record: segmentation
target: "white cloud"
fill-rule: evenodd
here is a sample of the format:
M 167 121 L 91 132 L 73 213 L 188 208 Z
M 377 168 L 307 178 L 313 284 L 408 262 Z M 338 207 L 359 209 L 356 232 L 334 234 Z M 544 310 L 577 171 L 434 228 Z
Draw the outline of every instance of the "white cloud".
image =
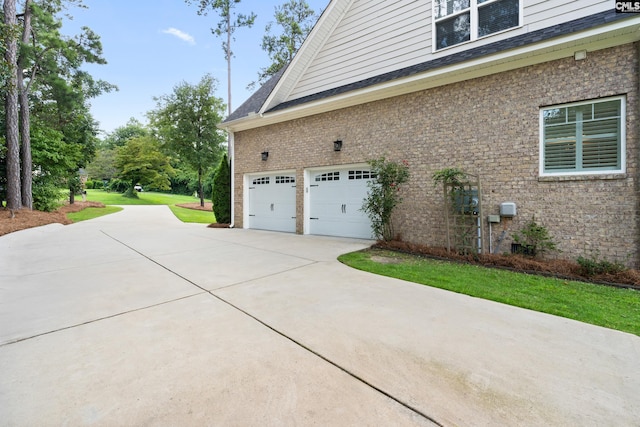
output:
M 163 33 L 173 35 L 190 44 L 195 45 L 195 39 L 189 34 L 175 28 L 172 27 L 162 31 Z

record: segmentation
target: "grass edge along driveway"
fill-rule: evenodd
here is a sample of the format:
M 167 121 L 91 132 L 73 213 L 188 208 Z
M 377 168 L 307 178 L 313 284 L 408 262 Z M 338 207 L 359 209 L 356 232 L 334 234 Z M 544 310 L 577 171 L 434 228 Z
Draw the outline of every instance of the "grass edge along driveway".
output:
M 640 291 L 548 277 L 454 262 L 437 260 L 377 249 L 368 249 L 361 251 L 340 255 L 339 261 L 356 269 L 468 295 L 567 318 L 634 334 L 640 336 Z
M 176 217 L 183 222 L 208 224 L 216 222 L 212 211 L 205 211 L 183 208 L 175 205 L 185 203 L 199 203 L 199 199 L 193 196 L 189 196 L 151 192 L 144 192 L 138 193 L 137 199 L 123 197 L 122 194 L 115 192 L 107 192 L 103 190 L 93 190 L 89 189 L 87 192 L 87 200 L 92 201 L 100 202 L 108 206 L 113 205 L 168 205 L 171 210 Z M 86 216 L 80 220 L 90 219 L 94 217 L 100 216 L 113 212 L 107 212 L 99 214 L 95 212 L 96 216 L 88 217 L 92 212 L 87 212 Z M 69 217 L 75 222 L 75 218 Z

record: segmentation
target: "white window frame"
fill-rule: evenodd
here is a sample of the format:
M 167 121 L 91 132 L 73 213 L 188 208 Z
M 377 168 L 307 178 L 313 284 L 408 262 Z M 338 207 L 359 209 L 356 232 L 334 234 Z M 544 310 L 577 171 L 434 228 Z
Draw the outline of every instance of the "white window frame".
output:
M 470 4 L 469 8 L 442 17 L 436 18 L 436 6 L 437 0 L 432 0 L 432 52 L 441 51 L 466 44 L 476 40 L 486 38 L 522 27 L 523 23 L 523 6 L 524 0 L 518 0 L 519 15 L 517 25 L 489 34 L 482 36 L 478 36 L 479 18 L 479 14 L 478 9 L 500 1 L 502 0 L 489 0 L 479 3 L 478 0 L 469 0 Z M 468 10 L 470 13 L 470 40 L 465 41 L 449 46 L 438 48 L 437 43 L 437 23 L 447 20 L 459 15 L 466 14 Z
M 618 96 L 557 105 L 541 107 L 539 113 L 539 176 L 568 176 L 591 175 L 598 175 L 626 173 L 626 96 Z M 567 108 L 575 106 L 593 105 L 599 103 L 612 101 L 619 100 L 621 104 L 620 111 L 620 148 L 619 146 L 620 165 L 620 169 L 591 169 L 545 172 L 545 159 L 544 155 L 545 151 L 544 138 L 545 134 L 544 119 L 544 111 L 556 108 Z

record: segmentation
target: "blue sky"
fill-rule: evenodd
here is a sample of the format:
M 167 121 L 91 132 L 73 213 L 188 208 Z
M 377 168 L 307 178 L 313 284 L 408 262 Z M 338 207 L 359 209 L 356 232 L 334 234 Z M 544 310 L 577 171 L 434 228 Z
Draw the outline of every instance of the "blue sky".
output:
M 87 26 L 101 37 L 106 65 L 87 65 L 83 68 L 95 78 L 105 80 L 119 87 L 119 91 L 106 94 L 91 100 L 91 111 L 101 130 L 108 133 L 125 124 L 131 116 L 146 124 L 146 113 L 156 107 L 153 97 L 171 93 L 174 87 L 182 81 L 195 85 L 205 74 L 210 73 L 218 79 L 219 85 L 217 95 L 227 101 L 227 81 L 226 64 L 221 46 L 221 39 L 211 33 L 210 28 L 214 27 L 219 19 L 216 15 L 198 16 L 196 5 L 189 5 L 183 0 L 156 0 L 152 1 L 128 0 L 83 0 L 88 9 L 73 8 L 67 12 L 74 17 L 71 22 L 65 22 L 62 31 L 68 35 L 76 34 L 81 26 Z M 249 83 L 256 80 L 258 70 L 269 65 L 269 59 L 260 46 L 265 27 L 273 18 L 276 5 L 284 4 L 285 0 L 244 0 L 236 5 L 236 11 L 242 13 L 254 12 L 258 15 L 253 28 L 240 28 L 235 35 L 236 40 L 232 46 L 235 56 L 232 63 L 232 105 L 235 110 L 252 94 L 246 87 Z M 320 15 L 330 0 L 306 0 L 310 7 Z

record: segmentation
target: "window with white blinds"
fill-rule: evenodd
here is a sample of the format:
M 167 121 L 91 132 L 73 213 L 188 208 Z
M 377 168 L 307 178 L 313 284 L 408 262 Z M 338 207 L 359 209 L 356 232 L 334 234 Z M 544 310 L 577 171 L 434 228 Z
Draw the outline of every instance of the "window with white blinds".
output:
M 625 101 L 624 96 L 585 103 L 572 104 L 541 109 L 541 175 L 576 173 L 623 172 L 625 143 L 624 133 Z

